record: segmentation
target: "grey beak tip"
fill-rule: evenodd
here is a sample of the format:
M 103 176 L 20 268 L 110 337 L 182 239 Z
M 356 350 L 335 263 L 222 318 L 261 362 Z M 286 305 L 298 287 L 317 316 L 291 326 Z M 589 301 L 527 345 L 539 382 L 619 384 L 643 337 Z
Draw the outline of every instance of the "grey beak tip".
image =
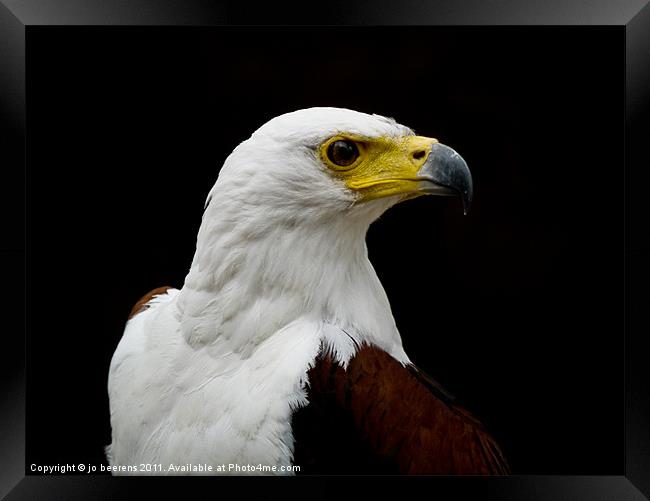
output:
M 473 198 L 473 185 L 471 173 L 465 161 L 455 150 L 441 143 L 433 143 L 429 156 L 423 168 L 424 173 L 437 184 L 441 185 L 456 191 L 462 200 L 464 215 L 467 215 Z
M 461 195 L 462 202 L 463 206 L 463 210 L 465 217 L 470 212 L 471 204 L 472 206 L 473 196 L 473 190 L 471 185 L 470 183 L 470 187 L 468 191 L 464 191 Z

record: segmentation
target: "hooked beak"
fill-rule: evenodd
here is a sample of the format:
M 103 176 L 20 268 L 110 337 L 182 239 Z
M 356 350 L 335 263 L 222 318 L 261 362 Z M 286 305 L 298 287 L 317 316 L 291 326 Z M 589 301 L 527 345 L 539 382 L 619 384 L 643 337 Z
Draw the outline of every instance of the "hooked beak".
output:
M 454 149 L 439 143 L 432 143 L 427 159 L 416 175 L 420 180 L 419 191 L 429 194 L 445 196 L 459 196 L 463 204 L 464 214 L 467 214 L 472 201 L 473 193 L 472 176 L 464 159 Z

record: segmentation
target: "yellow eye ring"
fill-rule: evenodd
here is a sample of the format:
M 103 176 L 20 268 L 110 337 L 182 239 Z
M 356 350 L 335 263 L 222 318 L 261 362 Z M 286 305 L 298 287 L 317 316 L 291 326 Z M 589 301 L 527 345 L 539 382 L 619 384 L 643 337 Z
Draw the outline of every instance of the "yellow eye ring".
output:
M 349 138 L 336 136 L 330 139 L 321 147 L 321 154 L 326 163 L 334 170 L 350 170 L 358 164 L 362 154 L 362 147 L 360 143 Z

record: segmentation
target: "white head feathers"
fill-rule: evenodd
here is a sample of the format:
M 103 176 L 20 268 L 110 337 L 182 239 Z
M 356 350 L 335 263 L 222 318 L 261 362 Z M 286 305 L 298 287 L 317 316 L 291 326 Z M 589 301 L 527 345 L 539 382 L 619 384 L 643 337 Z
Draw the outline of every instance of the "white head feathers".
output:
M 401 361 L 407 362 L 385 293 L 367 257 L 365 235 L 369 225 L 398 199 L 390 197 L 355 205 L 356 194 L 328 172 L 317 153 L 318 146 L 329 137 L 343 131 L 368 137 L 413 135 L 412 131 L 388 118 L 335 108 L 311 108 L 282 115 L 271 120 L 238 146 L 227 159 L 210 194 L 197 241 L 197 250 L 178 302 L 182 332 L 190 344 L 208 344 L 219 353 L 238 352 L 245 358 L 265 339 L 299 317 L 340 328 L 358 343 L 367 342 L 378 345 Z M 336 339 L 327 342 L 343 353 L 350 339 L 342 339 L 337 347 Z

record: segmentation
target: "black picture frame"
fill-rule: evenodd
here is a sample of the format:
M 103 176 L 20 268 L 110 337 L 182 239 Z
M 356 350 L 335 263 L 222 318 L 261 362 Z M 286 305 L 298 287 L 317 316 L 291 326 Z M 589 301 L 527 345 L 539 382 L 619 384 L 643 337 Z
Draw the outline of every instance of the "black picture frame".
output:
M 482 2 L 478 0 L 461 1 L 401 2 L 397 6 L 386 1 L 370 5 L 330 2 L 326 7 L 269 5 L 255 9 L 247 8 L 239 2 L 163 1 L 154 3 L 142 1 L 3 1 L 0 5 L 0 100 L 1 119 L 0 154 L 2 198 L 3 236 L 0 253 L 5 281 L 3 302 L 7 332 L 0 381 L 3 391 L 0 473 L 0 495 L 13 499 L 111 499 L 132 494 L 134 488 L 170 490 L 170 482 L 148 482 L 118 478 L 87 476 L 25 476 L 25 363 L 24 331 L 31 312 L 25 310 L 25 233 L 26 215 L 25 168 L 28 157 L 26 109 L 30 104 L 27 90 L 26 60 L 29 56 L 29 33 L 44 26 L 120 26 L 124 25 L 165 26 L 312 25 L 421 25 L 452 26 L 475 25 L 597 25 L 618 26 L 625 34 L 625 74 L 625 115 L 620 126 L 625 128 L 625 196 L 624 241 L 621 264 L 625 269 L 625 407 L 625 476 L 570 476 L 450 477 L 403 478 L 379 477 L 345 479 L 366 484 L 369 493 L 396 493 L 415 486 L 431 493 L 450 492 L 461 498 L 477 492 L 490 499 L 644 499 L 650 495 L 650 371 L 645 360 L 644 339 L 650 323 L 647 311 L 650 295 L 645 286 L 650 275 L 647 264 L 650 240 L 646 234 L 648 205 L 643 188 L 648 185 L 648 102 L 650 46 L 650 6 L 643 1 L 544 2 L 520 1 Z M 296 495 L 315 488 L 310 483 L 315 480 L 321 493 L 335 495 L 341 488 L 336 480 L 300 478 L 294 486 L 265 479 L 230 479 L 225 482 L 242 489 L 289 489 Z M 210 492 L 216 486 L 201 478 L 196 485 Z M 188 489 L 190 480 L 182 479 L 172 488 Z

